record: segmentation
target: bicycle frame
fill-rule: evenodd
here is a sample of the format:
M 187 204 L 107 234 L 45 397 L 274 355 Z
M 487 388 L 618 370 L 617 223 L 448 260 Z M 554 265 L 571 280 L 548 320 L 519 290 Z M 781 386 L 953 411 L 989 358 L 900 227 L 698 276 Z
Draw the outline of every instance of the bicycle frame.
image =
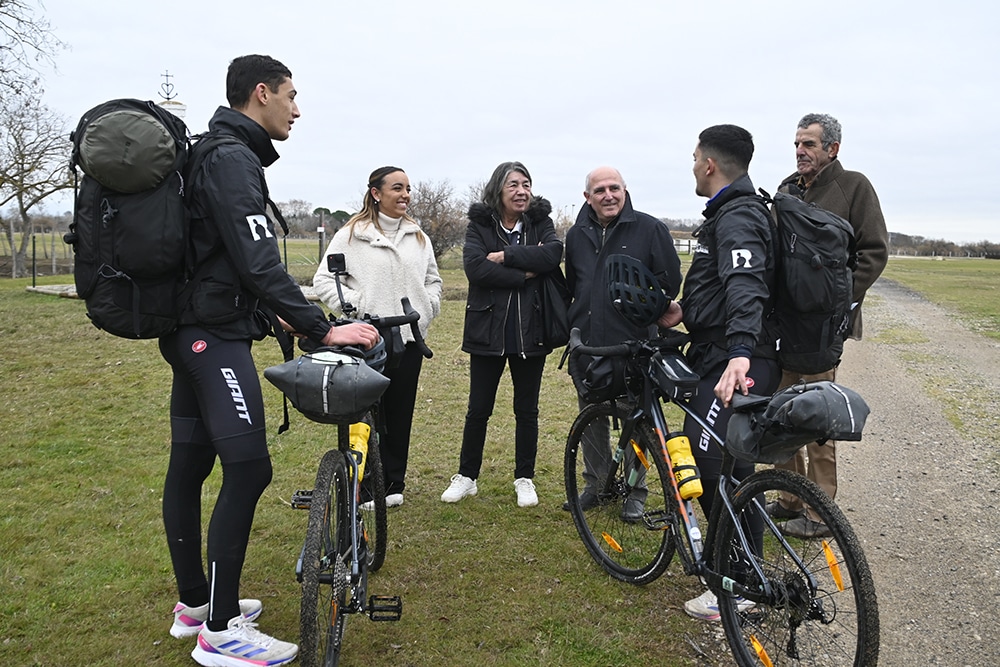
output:
M 702 428 L 723 454 L 722 472 L 719 479 L 717 498 L 722 501 L 714 503 L 708 521 L 710 526 L 717 525 L 724 507 L 732 521 L 742 549 L 748 553 L 752 551 L 750 543 L 741 523 L 737 518 L 730 499 L 739 482 L 732 477 L 735 459 L 725 448 L 724 439 L 717 434 L 710 424 L 692 409 L 687 401 L 671 397 L 664 397 L 656 390 L 655 383 L 649 372 L 644 372 L 640 398 L 630 404 L 635 408 L 625 422 L 615 455 L 615 460 L 620 460 L 631 443 L 636 426 L 644 416 L 651 419 L 664 462 L 673 469 L 666 442 L 666 435 L 669 430 L 660 400 L 666 400 L 676 405 Z M 763 590 L 748 589 L 733 579 L 721 575 L 706 565 L 705 555 L 714 551 L 715 533 L 710 529 L 704 542 L 692 501 L 682 498 L 675 474 L 670 475 L 671 491 L 679 509 L 676 517 L 643 518 L 647 528 L 654 530 L 666 522 L 674 526 L 677 550 L 683 563 L 685 574 L 701 576 L 712 589 L 721 589 L 755 602 L 763 602 L 773 606 L 776 602 L 776 596 L 768 578 L 756 560 L 751 562 L 758 580 L 763 583 Z M 778 540 L 780 545 L 790 556 L 806 577 L 812 593 L 816 591 L 818 584 L 795 550 L 790 546 L 757 499 L 753 499 L 762 517 Z M 683 522 L 686 540 L 680 540 L 677 521 Z M 607 484 L 612 481 L 614 471 L 610 471 Z
M 361 453 L 353 450 L 349 447 L 348 434 L 348 425 L 338 425 L 338 439 L 339 449 L 347 454 L 346 458 L 349 463 L 349 474 L 351 481 L 351 490 L 348 496 L 348 515 L 352 519 L 347 523 L 350 531 L 351 555 L 351 567 L 350 574 L 352 586 L 357 594 L 353 595 L 347 613 L 360 612 L 365 612 L 367 595 L 367 567 L 362 568 L 361 561 L 366 544 L 364 546 L 363 524 L 358 507 L 360 495 L 360 463 Z

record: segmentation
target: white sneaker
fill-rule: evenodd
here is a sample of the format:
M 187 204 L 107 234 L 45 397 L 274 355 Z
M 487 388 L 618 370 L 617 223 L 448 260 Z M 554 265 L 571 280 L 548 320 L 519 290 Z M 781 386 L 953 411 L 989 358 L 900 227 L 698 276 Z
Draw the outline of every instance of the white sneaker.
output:
M 687 614 L 695 619 L 709 621 L 718 621 L 720 618 L 720 614 L 716 595 L 710 590 L 706 590 L 703 594 L 684 603 L 684 609 Z M 737 610 L 741 612 L 750 609 L 755 606 L 754 602 L 747 600 L 739 595 L 736 599 Z
M 214 632 L 205 627 L 199 632 L 197 644 L 191 655 L 198 664 L 207 667 L 236 667 L 266 665 L 271 666 L 282 665 L 294 660 L 298 652 L 298 645 L 278 640 L 257 630 L 255 624 L 245 620 L 241 615 L 230 620 L 226 631 Z
M 190 607 L 178 601 L 173 610 L 174 621 L 169 633 L 176 638 L 184 638 L 194 636 L 199 633 L 208 617 L 209 611 L 209 603 L 196 607 Z M 255 599 L 240 599 L 239 604 L 241 613 L 246 620 L 251 621 L 255 620 L 262 612 L 262 603 Z
M 395 493 L 393 494 L 388 494 L 386 497 L 386 507 L 394 507 L 402 505 L 404 501 L 403 493 Z
M 452 476 L 450 485 L 442 495 L 441 498 L 442 502 L 455 503 L 468 496 L 475 496 L 477 493 L 477 481 L 459 474 Z
M 519 478 L 514 481 L 514 485 L 517 496 L 517 503 L 519 507 L 525 507 L 536 506 L 538 503 L 538 499 L 532 478 Z

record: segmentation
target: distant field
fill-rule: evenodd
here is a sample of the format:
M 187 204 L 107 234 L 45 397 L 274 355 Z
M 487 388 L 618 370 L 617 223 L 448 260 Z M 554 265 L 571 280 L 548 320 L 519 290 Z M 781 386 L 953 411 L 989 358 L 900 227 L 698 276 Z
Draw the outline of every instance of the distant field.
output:
M 995 339 L 1000 339 L 1000 260 L 956 258 L 894 258 L 890 259 L 883 277 L 897 282 L 921 294 L 929 300 L 953 310 L 965 324 L 973 330 Z

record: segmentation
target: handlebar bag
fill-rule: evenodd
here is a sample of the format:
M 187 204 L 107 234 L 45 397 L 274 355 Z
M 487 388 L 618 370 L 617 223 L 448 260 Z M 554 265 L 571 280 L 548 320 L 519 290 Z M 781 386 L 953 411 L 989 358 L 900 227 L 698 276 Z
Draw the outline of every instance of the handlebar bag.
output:
M 780 390 L 761 408 L 735 411 L 729 421 L 726 438 L 726 447 L 736 459 L 757 463 L 781 464 L 790 459 L 798 449 L 811 442 L 833 440 L 859 441 L 870 410 L 865 401 L 853 390 L 830 381 L 801 382 Z
M 390 380 L 366 364 L 363 352 L 357 349 L 323 347 L 282 364 L 266 368 L 263 376 L 279 389 L 290 400 L 294 407 L 311 420 L 322 423 L 348 424 L 360 421 L 364 415 L 380 398 L 389 385 Z

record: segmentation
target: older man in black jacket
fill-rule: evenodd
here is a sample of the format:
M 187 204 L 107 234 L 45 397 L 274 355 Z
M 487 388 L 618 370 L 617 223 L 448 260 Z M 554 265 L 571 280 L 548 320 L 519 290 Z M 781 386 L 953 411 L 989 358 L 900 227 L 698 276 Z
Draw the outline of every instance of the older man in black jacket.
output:
M 681 282 L 680 263 L 666 224 L 650 215 L 634 210 L 623 178 L 617 169 L 605 166 L 593 170 L 587 177 L 584 194 L 586 201 L 566 237 L 566 278 L 573 299 L 568 313 L 571 326 L 580 329 L 583 343 L 594 346 L 610 345 L 627 340 L 648 338 L 655 335 L 655 326 L 643 328 L 634 326 L 615 310 L 604 281 L 604 267 L 609 255 L 624 254 L 638 259 L 652 271 L 670 300 L 677 295 Z M 586 468 L 584 475 L 586 486 L 580 497 L 583 509 L 589 509 L 598 502 L 593 487 L 602 471 L 594 469 L 599 461 L 609 457 L 608 447 L 597 443 L 607 443 L 607 432 L 587 434 L 584 438 Z M 629 497 L 622 511 L 622 519 L 636 521 L 642 514 L 642 497 Z M 581 397 L 578 402 L 581 409 L 587 404 Z

